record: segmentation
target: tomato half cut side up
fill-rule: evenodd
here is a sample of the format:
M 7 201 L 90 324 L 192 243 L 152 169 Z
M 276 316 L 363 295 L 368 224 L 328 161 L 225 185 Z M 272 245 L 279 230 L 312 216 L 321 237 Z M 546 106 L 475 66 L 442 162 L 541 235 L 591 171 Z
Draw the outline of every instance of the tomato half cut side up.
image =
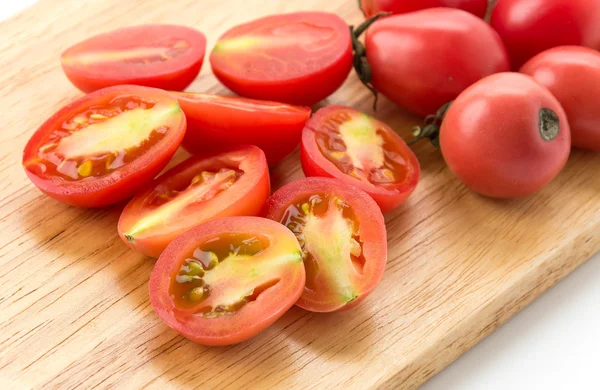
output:
M 119 235 L 127 245 L 149 256 L 158 257 L 170 242 L 186 231 L 202 223 L 221 217 L 258 215 L 270 193 L 269 171 L 263 151 L 254 146 L 241 146 L 215 153 L 202 154 L 192 157 L 168 171 L 153 181 L 146 190 L 137 195 L 124 209 L 118 224 Z
M 183 90 L 194 80 L 200 71 L 204 58 L 206 46 L 206 37 L 200 32 L 188 27 L 172 25 L 143 25 L 123 28 L 91 37 L 67 49 L 61 56 L 61 63 L 66 76 L 76 87 L 85 92 L 91 92 L 105 87 L 126 84 L 132 84 L 172 90 Z
M 58 200 L 75 206 L 92 207 L 106 206 L 128 198 L 153 179 L 167 164 L 178 148 L 185 134 L 186 119 L 175 98 L 165 91 L 139 86 L 117 86 L 100 90 L 83 97 L 62 108 L 44 123 L 32 136 L 24 149 L 22 162 L 27 175 L 38 188 L 48 195 Z
M 182 93 L 174 92 L 182 109 L 186 115 L 188 126 L 182 146 L 191 153 L 201 153 L 219 147 L 239 145 L 255 145 L 263 150 L 270 166 L 275 165 L 289 155 L 299 145 L 302 130 L 311 113 L 311 108 L 304 106 L 298 106 L 275 102 L 249 99 L 236 97 L 211 95 L 196 93 Z
M 337 90 L 346 79 L 352 67 L 352 43 L 347 24 L 337 14 L 322 12 L 299 12 L 264 17 L 231 29 L 221 36 L 211 53 L 210 60 L 214 75 L 225 85 L 239 95 L 256 99 L 278 101 L 292 104 L 311 105 L 323 100 Z
M 271 220 L 255 217 L 229 217 L 208 222 L 188 231 L 171 243 L 159 258 L 151 274 L 149 287 L 151 304 L 158 315 L 167 325 L 192 341 L 205 345 L 218 346 L 240 343 L 254 336 L 272 324 L 294 305 L 304 288 L 305 274 L 300 247 L 294 235 L 285 227 Z
M 412 151 L 401 138 L 387 125 L 353 108 L 340 106 L 328 106 L 318 111 L 307 123 L 303 131 L 301 145 L 301 160 L 304 173 L 308 176 L 332 177 L 356 186 L 368 193 L 377 203 L 384 213 L 393 209 L 406 200 L 417 186 L 420 175 L 420 168 L 418 160 Z
M 265 205 L 264 215 L 287 226 L 296 236 L 301 245 L 306 273 L 306 285 L 297 305 L 304 309 L 317 312 L 329 312 L 350 309 L 366 298 L 375 288 L 381 279 L 384 271 L 387 259 L 387 243 L 386 230 L 383 216 L 376 203 L 364 191 L 335 179 L 323 178 L 305 178 L 288 184 L 277 191 L 270 197 Z

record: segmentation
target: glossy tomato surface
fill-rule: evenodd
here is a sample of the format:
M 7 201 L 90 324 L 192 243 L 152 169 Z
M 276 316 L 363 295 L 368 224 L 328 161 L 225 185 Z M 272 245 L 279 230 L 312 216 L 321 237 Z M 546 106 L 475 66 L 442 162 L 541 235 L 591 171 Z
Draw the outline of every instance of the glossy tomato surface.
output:
M 125 208 L 119 221 L 118 230 L 123 241 L 131 247 L 149 256 L 158 257 L 170 242 L 181 234 L 195 226 L 213 219 L 230 216 L 247 216 L 258 215 L 270 193 L 269 171 L 263 151 L 254 146 L 239 146 L 219 152 L 200 154 L 187 160 L 168 171 L 153 181 L 147 189 L 135 196 Z
M 400 106 L 416 114 L 423 116 L 435 113 L 440 107 L 456 98 L 463 90 L 482 78 L 488 75 L 509 70 L 509 62 L 506 50 L 497 33 L 481 19 L 461 10 L 446 8 L 434 8 L 415 12 L 387 17 L 376 21 L 367 31 L 365 42 L 367 58 L 372 74 L 372 86 Z
M 521 72 L 533 77 L 540 84 L 548 88 L 561 104 L 567 115 L 571 131 L 572 146 L 596 151 L 600 151 L 600 53 L 594 50 L 583 47 L 566 46 L 552 49 L 541 53 L 529 61 L 521 68 Z
M 158 315 L 167 325 L 192 341 L 205 345 L 218 346 L 238 343 L 253 337 L 276 321 L 294 304 L 303 291 L 305 279 L 301 250 L 295 237 L 287 228 L 271 220 L 255 217 L 230 217 L 212 221 L 198 226 L 180 236 L 169 245 L 158 260 L 151 274 L 149 287 L 151 304 Z
M 380 12 L 389 12 L 393 14 L 403 14 L 429 8 L 444 7 L 461 9 L 482 18 L 485 16 L 488 6 L 488 0 L 360 0 L 362 10 L 366 17 L 370 17 Z
M 29 179 L 46 194 L 58 200 L 75 206 L 94 207 L 109 205 L 128 198 L 153 179 L 167 164 L 179 146 L 185 134 L 186 120 L 176 99 L 170 94 L 161 90 L 138 86 L 118 86 L 99 90 L 74 101 L 61 109 L 46 121 L 32 136 L 24 149 L 22 162 Z
M 308 176 L 332 177 L 356 186 L 367 192 L 377 203 L 383 212 L 390 211 L 406 200 L 417 186 L 420 175 L 419 163 L 415 155 L 402 139 L 387 125 L 353 108 L 341 106 L 329 106 L 319 110 L 308 122 L 303 131 L 301 147 L 301 160 L 304 173 Z
M 206 41 L 205 36 L 200 32 L 184 26 L 168 25 L 143 25 L 123 28 L 91 37 L 67 49 L 61 56 L 62 67 L 66 75 L 75 86 L 85 92 L 91 92 L 104 87 L 125 84 L 132 84 L 172 90 L 183 90 L 195 79 L 201 68 L 205 53 Z
M 209 95 L 196 93 L 174 93 L 178 100 L 180 105 L 186 116 L 188 125 L 183 144 L 184 148 L 192 153 L 199 153 L 211 150 L 217 147 L 240 145 L 256 145 L 263 150 L 267 158 L 269 165 L 273 166 L 290 154 L 299 144 L 302 130 L 311 113 L 311 108 L 303 106 L 297 106 L 281 103 L 226 96 Z
M 304 309 L 317 312 L 329 312 L 350 309 L 362 301 L 375 289 L 382 277 L 387 259 L 387 238 L 383 216 L 376 203 L 362 190 L 344 183 L 336 179 L 324 178 L 306 178 L 289 183 L 274 193 L 267 201 L 264 212 L 267 217 L 281 223 L 294 232 L 301 246 L 306 274 L 306 284 L 302 295 L 296 304 Z
M 211 66 L 216 77 L 226 86 L 237 94 L 256 99 L 269 100 L 302 105 L 312 105 L 329 96 L 339 88 L 350 72 L 352 65 L 352 45 L 348 27 L 344 20 L 335 14 L 322 12 L 300 12 L 295 13 L 267 16 L 233 28 L 220 37 L 210 56 Z
M 562 170 L 569 156 L 571 143 L 569 126 L 565 112 L 552 94 L 529 77 L 518 73 L 504 73 L 488 77 L 475 84 L 458 97 L 446 113 L 440 132 L 440 145 L 443 156 L 450 169 L 464 184 L 483 195 L 499 198 L 512 198 L 530 195 L 544 187 Z
M 491 20 L 491 25 L 500 35 L 508 50 L 513 69 L 517 70 L 528 60 L 540 52 L 558 46 L 569 45 L 586 46 L 597 50 L 600 49 L 600 1 L 596 0 L 499 0 L 492 13 Z

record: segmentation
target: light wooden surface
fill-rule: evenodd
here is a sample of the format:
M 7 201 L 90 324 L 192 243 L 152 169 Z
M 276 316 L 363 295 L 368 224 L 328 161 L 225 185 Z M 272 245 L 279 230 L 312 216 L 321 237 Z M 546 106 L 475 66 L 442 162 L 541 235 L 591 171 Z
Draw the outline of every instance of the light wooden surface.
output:
M 218 36 L 230 26 L 265 14 L 297 10 L 316 9 L 336 12 L 352 24 L 362 20 L 353 0 L 266 1 L 262 0 L 147 0 L 117 1 L 44 0 L 0 26 L 0 102 L 0 171 L 3 187 L 0 197 L 0 389 L 41 388 L 187 388 L 367 388 L 376 387 L 415 388 L 480 340 L 600 249 L 600 155 L 575 151 L 563 173 L 546 189 L 534 197 L 516 201 L 493 201 L 473 194 L 452 177 L 437 151 L 424 142 L 415 149 L 423 168 L 422 182 L 407 203 L 386 217 L 389 235 L 389 259 L 384 279 L 376 291 L 354 311 L 320 316 L 295 308 L 260 336 L 243 344 L 225 348 L 209 348 L 193 344 L 161 323 L 149 304 L 147 288 L 153 261 L 128 249 L 117 236 L 116 225 L 122 205 L 102 210 L 86 210 L 68 207 L 40 194 L 26 178 L 20 165 L 22 147 L 35 129 L 58 108 L 80 95 L 60 71 L 59 53 L 79 39 L 120 26 L 142 23 L 177 23 L 196 27 L 208 35 L 210 49 Z M 327 103 L 347 104 L 370 113 L 371 98 L 353 75 Z M 415 121 L 383 98 L 376 114 L 406 137 Z M 273 177 L 278 185 L 302 176 L 297 152 L 274 170 Z M 212 76 L 207 61 L 201 75 L 189 90 L 216 93 L 226 92 Z

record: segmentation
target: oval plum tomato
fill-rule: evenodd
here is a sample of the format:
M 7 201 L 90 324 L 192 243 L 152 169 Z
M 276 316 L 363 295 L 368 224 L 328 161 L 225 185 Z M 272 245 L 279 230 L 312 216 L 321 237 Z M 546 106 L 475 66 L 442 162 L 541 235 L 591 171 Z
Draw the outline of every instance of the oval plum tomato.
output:
M 337 90 L 347 77 L 352 67 L 352 46 L 347 24 L 336 14 L 321 12 L 300 12 L 295 13 L 267 16 L 233 28 L 220 37 L 210 56 L 210 61 L 214 74 L 224 85 L 237 94 L 256 99 L 278 101 L 292 104 L 311 105 L 323 100 Z
M 104 87 L 125 84 L 132 84 L 172 90 L 183 90 L 195 79 L 201 68 L 205 53 L 206 39 L 202 33 L 188 27 L 172 25 L 144 25 L 129 27 L 94 36 L 71 47 L 62 54 L 61 61 L 65 74 L 76 87 L 85 92 L 91 92 Z
M 570 152 L 570 132 L 566 114 L 558 101 L 547 89 L 539 85 L 530 77 L 516 73 L 504 73 L 490 76 L 475 84 L 460 95 L 449 108 L 442 123 L 440 134 L 440 145 L 443 156 L 450 169 L 464 184 L 483 195 L 499 198 L 512 198 L 530 195 L 547 185 L 564 167 Z
M 290 154 L 299 145 L 302 128 L 311 115 L 310 107 L 289 105 L 275 102 L 255 100 L 234 97 L 210 95 L 195 93 L 174 93 L 187 119 L 187 130 L 182 146 L 191 153 L 198 153 L 219 147 L 246 144 L 256 145 L 264 151 L 269 165 L 273 166 Z
M 540 84 L 548 88 L 561 104 L 567 115 L 571 132 L 571 144 L 577 147 L 596 151 L 600 151 L 600 90 L 600 53 L 588 48 L 573 46 L 556 47 L 541 53 L 529 61 L 522 67 L 521 72 L 533 77 Z
M 270 193 L 269 173 L 264 153 L 256 146 L 241 146 L 221 152 L 197 155 L 176 166 L 159 177 L 143 192 L 139 193 L 124 209 L 118 224 L 119 235 L 127 245 L 149 256 L 158 257 L 169 243 L 178 236 L 193 227 L 213 219 L 229 216 L 250 216 L 259 214 L 265 201 Z
M 150 181 L 165 167 L 180 145 L 186 129 L 186 119 L 175 98 L 163 90 L 138 86 L 117 86 L 103 89 L 82 97 L 62 108 L 44 123 L 31 137 L 23 152 L 23 165 L 30 180 L 46 194 L 58 200 L 75 206 L 92 207 L 106 206 L 130 197 Z
M 306 273 L 306 285 L 297 305 L 304 309 L 317 312 L 328 312 L 349 309 L 355 306 L 375 289 L 382 277 L 387 259 L 387 239 L 383 216 L 376 203 L 364 191 L 335 179 L 323 178 L 305 178 L 287 184 L 273 194 L 266 202 L 264 214 L 269 218 L 279 222 L 288 227 L 296 236 L 301 245 Z
M 517 70 L 528 60 L 540 52 L 554 47 L 566 45 L 586 46 L 598 50 L 600 49 L 600 1 L 596 0 L 499 0 L 494 9 L 491 16 L 491 25 L 499 34 L 507 47 L 513 70 Z
M 370 70 L 358 68 L 359 75 L 364 82 L 370 82 L 374 88 L 403 108 L 418 115 L 424 116 L 434 113 L 443 105 L 456 98 L 462 91 L 475 82 L 488 75 L 509 70 L 509 62 L 507 53 L 497 33 L 481 19 L 461 10 L 446 8 L 433 8 L 415 12 L 387 17 L 378 20 L 369 27 L 365 39 L 366 57 Z
M 149 287 L 151 304 L 158 315 L 167 325 L 192 341 L 205 345 L 218 346 L 238 343 L 253 337 L 273 323 L 292 307 L 303 291 L 305 280 L 305 275 L 300 247 L 294 235 L 285 227 L 271 220 L 255 217 L 231 217 L 211 221 L 193 228 L 173 241 L 159 258 L 151 274 Z
M 302 135 L 301 152 L 301 160 L 304 173 L 308 176 L 319 176 L 336 178 L 360 188 L 369 194 L 377 203 L 383 212 L 392 210 L 404 201 L 416 188 L 420 175 L 419 163 L 415 155 L 402 139 L 387 125 L 353 108 L 340 106 L 329 106 L 319 110 L 307 123 Z
M 380 12 L 389 12 L 393 14 L 403 14 L 429 8 L 444 7 L 461 9 L 482 18 L 486 15 L 488 4 L 488 0 L 360 0 L 361 8 L 366 17 L 371 17 Z

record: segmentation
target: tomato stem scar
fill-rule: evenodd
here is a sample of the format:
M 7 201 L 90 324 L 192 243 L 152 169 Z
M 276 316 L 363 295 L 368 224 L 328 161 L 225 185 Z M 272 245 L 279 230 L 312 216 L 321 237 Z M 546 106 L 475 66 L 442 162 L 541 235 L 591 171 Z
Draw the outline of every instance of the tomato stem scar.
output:
M 538 124 L 540 134 L 543 140 L 547 141 L 551 141 L 555 139 L 558 135 L 560 130 L 560 121 L 558 116 L 553 110 L 546 108 L 542 108 L 539 112 L 539 126 Z

